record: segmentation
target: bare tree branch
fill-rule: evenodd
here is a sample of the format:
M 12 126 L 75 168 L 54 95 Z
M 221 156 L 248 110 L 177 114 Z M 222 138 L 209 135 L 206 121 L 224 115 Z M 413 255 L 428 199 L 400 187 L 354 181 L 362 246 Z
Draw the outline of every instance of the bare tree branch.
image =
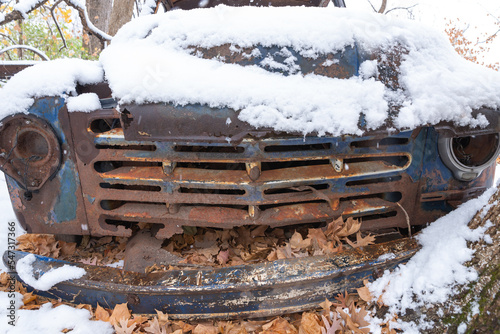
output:
M 407 7 L 395 7 L 390 9 L 385 12 L 385 14 L 387 14 L 391 12 L 391 11 L 398 10 L 406 10 L 408 11 L 413 8 L 417 6 L 418 6 L 418 4 L 414 4 L 414 5 Z
M 84 28 L 91 32 L 98 38 L 103 42 L 112 39 L 109 35 L 95 27 L 93 23 L 89 19 L 87 11 L 85 7 L 81 7 L 75 2 L 71 0 L 60 0 L 62 1 L 57 1 L 53 8 L 63 1 L 68 5 L 74 8 L 78 11 Z M 6 14 L 4 19 L 0 22 L 0 26 L 16 20 L 21 20 L 25 19 L 25 15 L 40 7 L 49 1 L 47 0 L 40 0 L 36 3 L 35 3 L 31 9 L 25 12 L 20 11 L 15 9 L 13 11 Z M 60 28 L 56 21 L 59 32 Z M 51 9 L 52 14 L 54 18 L 54 16 Z
M 14 44 L 16 44 L 16 42 L 8 35 L 1 33 L 0 32 L 0 36 L 2 36 L 8 39 Z
M 382 2 L 381 6 L 378 11 L 378 13 L 384 13 L 386 9 L 387 4 L 387 0 L 382 0 Z
M 99 29 L 96 27 L 94 25 L 91 21 L 88 16 L 88 13 L 85 7 L 80 7 L 77 3 L 73 3 L 73 1 L 71 0 L 64 0 L 65 3 L 74 8 L 78 11 L 84 30 L 92 32 L 94 36 L 96 36 L 103 44 L 107 41 L 111 40 L 112 37 Z
M 375 13 L 376 11 L 377 13 L 377 11 L 373 5 L 370 0 L 367 0 L 370 5 Z
M 35 4 L 34 4 L 32 8 L 28 11 L 24 13 L 18 10 L 13 10 L 13 11 L 6 14 L 4 19 L 0 22 L 0 26 L 4 25 L 10 22 L 17 20 L 22 20 L 25 18 L 24 15 L 28 14 L 34 10 L 45 4 L 49 0 L 38 0 L 40 1 Z
M 41 58 L 48 61 L 49 60 L 50 60 L 43 52 L 33 47 L 25 45 L 13 45 L 0 50 L 0 54 L 13 49 L 25 49 L 31 51 L 36 54 Z
M 63 42 L 63 47 L 62 47 L 58 50 L 60 51 L 64 48 L 67 48 L 67 45 L 66 40 L 58 23 L 54 12 L 55 8 L 64 0 L 59 0 L 51 7 L 50 12 L 58 31 L 61 38 Z

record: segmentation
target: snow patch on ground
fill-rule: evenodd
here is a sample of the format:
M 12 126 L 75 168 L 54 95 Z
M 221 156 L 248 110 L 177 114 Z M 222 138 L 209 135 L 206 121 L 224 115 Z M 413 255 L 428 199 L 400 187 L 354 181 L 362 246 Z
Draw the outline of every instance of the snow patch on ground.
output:
M 108 264 L 106 266 L 110 267 L 115 268 L 123 269 L 124 261 L 125 260 L 120 260 L 114 263 Z
M 46 291 L 50 289 L 55 285 L 63 281 L 81 278 L 87 272 L 82 268 L 66 265 L 55 269 L 53 268 L 37 279 L 33 276 L 34 269 L 32 265 L 36 260 L 36 256 L 32 253 L 17 261 L 16 270 L 21 280 L 38 290 Z
M 97 83 L 103 80 L 103 71 L 98 62 L 78 59 L 61 59 L 57 60 L 49 61 L 39 63 L 20 72 L 10 79 L 6 85 L 0 91 L 0 120 L 10 114 L 26 112 L 32 105 L 35 98 L 50 96 L 56 96 L 65 97 L 71 94 L 76 94 L 75 88 L 77 83 L 84 84 L 88 84 Z
M 445 302 L 449 296 L 453 295 L 454 287 L 477 279 L 476 271 L 463 265 L 467 261 L 472 258 L 473 251 L 467 247 L 467 241 L 478 241 L 484 237 L 484 233 L 493 223 L 487 224 L 474 230 L 469 229 L 468 224 L 478 210 L 484 210 L 490 198 L 495 192 L 497 188 L 491 188 L 478 198 L 468 201 L 455 210 L 426 227 L 416 238 L 423 247 L 405 264 L 400 266 L 392 272 L 386 271 L 382 277 L 369 284 L 369 288 L 376 301 L 380 296 L 383 302 L 389 307 L 389 314 L 405 314 L 407 309 L 415 309 L 420 306 Z M 417 333 L 427 325 L 424 320 L 419 327 L 399 321 L 397 325 L 407 333 Z M 376 333 L 376 325 L 371 329 Z M 377 323 L 376 319 L 373 324 Z
M 98 95 L 94 93 L 85 93 L 75 97 L 69 97 L 67 100 L 67 107 L 69 112 L 79 111 L 82 112 L 89 112 L 94 111 L 101 108 L 101 104 Z
M 89 311 L 85 309 L 76 309 L 67 305 L 63 305 L 53 308 L 51 303 L 47 303 L 41 306 L 39 310 L 19 310 L 18 308 L 23 305 L 21 295 L 18 293 L 15 301 L 16 309 L 16 319 L 15 326 L 8 324 L 8 312 L 6 307 L 0 307 L 0 332 L 4 334 L 49 333 L 62 333 L 63 330 L 69 329 L 72 334 L 113 334 L 114 330 L 110 323 L 99 321 L 91 321 L 91 315 Z M 11 299 L 6 292 L 0 292 L 0 305 L 9 305 Z

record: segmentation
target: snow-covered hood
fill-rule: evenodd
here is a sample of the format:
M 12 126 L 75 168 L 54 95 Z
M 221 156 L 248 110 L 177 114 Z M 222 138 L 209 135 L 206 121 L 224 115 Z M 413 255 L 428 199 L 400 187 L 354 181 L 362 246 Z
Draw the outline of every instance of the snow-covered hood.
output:
M 423 125 L 449 121 L 461 126 L 483 127 L 489 124 L 485 116 L 471 112 L 482 107 L 498 109 L 500 105 L 500 74 L 467 61 L 456 54 L 445 36 L 411 21 L 398 20 L 382 15 L 344 9 L 291 7 L 272 8 L 219 6 L 214 8 L 185 11 L 180 10 L 138 18 L 121 29 L 93 66 L 101 66 L 115 98 L 122 104 L 168 103 L 181 107 L 191 105 L 205 105 L 211 108 L 229 108 L 238 113 L 238 118 L 256 128 L 270 128 L 279 131 L 336 135 L 350 134 L 359 135 L 365 131 L 385 127 L 396 130 L 411 129 Z M 9 91 L 9 83 L 0 94 Z

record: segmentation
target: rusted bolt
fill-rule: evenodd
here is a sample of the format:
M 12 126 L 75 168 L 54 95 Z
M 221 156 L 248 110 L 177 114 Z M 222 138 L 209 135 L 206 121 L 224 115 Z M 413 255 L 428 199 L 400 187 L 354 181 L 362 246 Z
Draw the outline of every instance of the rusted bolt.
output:
M 127 300 L 128 304 L 136 305 L 140 304 L 140 298 L 135 294 L 131 294 L 127 295 Z
M 335 171 L 339 173 L 343 171 L 344 167 L 343 159 L 339 159 L 333 158 L 335 159 L 330 159 L 330 161 Z
M 372 273 L 372 276 L 374 280 L 375 280 L 383 276 L 384 272 L 383 270 L 379 268 L 375 268 Z
M 248 208 L 248 213 L 251 219 L 254 220 L 259 218 L 261 210 L 260 210 L 258 206 L 256 206 L 250 205 Z
M 247 173 L 252 181 L 256 181 L 260 176 L 261 172 L 261 162 L 251 162 L 245 164 Z
M 179 204 L 173 204 L 167 203 L 166 206 L 167 206 L 167 210 L 169 214 L 174 214 L 178 213 L 180 206 Z
M 331 208 L 331 209 L 335 211 L 339 209 L 340 205 L 340 200 L 338 199 L 331 199 L 329 203 Z
M 165 175 L 170 175 L 173 173 L 177 163 L 175 162 L 169 161 L 165 161 L 163 162 L 162 163 L 163 171 Z

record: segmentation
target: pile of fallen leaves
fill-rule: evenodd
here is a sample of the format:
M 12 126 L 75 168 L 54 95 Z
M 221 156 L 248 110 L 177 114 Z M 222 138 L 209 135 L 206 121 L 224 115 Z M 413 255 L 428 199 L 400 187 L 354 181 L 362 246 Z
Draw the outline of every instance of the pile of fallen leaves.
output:
M 39 255 L 92 265 L 108 265 L 123 259 L 125 249 L 128 238 L 111 237 L 95 238 L 84 236 L 79 246 L 76 242 L 68 242 L 57 240 L 53 235 L 43 234 L 25 234 L 17 237 L 17 250 L 24 251 Z
M 376 237 L 369 235 L 363 235 L 360 229 L 361 223 L 349 218 L 345 222 L 340 218 L 318 228 L 300 227 L 271 229 L 266 226 L 243 226 L 228 230 L 204 228 L 186 228 L 184 233 L 174 236 L 163 243 L 163 248 L 172 253 L 184 258 L 183 263 L 210 266 L 230 266 L 282 259 L 339 253 L 346 249 L 361 247 L 374 243 Z M 227 321 L 194 322 L 176 321 L 169 319 L 168 315 L 158 311 L 156 316 L 149 316 L 133 314 L 128 310 L 127 304 L 120 304 L 111 309 L 107 309 L 99 305 L 95 309 L 88 305 L 70 305 L 74 307 L 87 309 L 94 319 L 110 322 L 114 327 L 117 334 L 151 333 L 156 334 L 213 334 L 243 334 L 247 333 L 272 334 L 320 334 L 369 333 L 368 323 L 365 319 L 369 313 L 366 309 L 367 301 L 371 297 L 366 287 L 357 294 L 339 294 L 333 302 L 327 300 L 318 306 L 318 310 L 256 321 L 249 320 Z M 110 237 L 96 238 L 85 236 L 79 244 L 57 240 L 52 235 L 26 234 L 18 237 L 18 249 L 40 255 L 93 265 L 109 265 L 123 259 L 128 238 Z M 16 290 L 22 294 L 24 306 L 20 309 L 38 309 L 42 304 L 50 302 L 55 307 L 65 303 L 37 296 L 27 292 L 21 284 L 17 283 Z M 0 290 L 5 290 L 8 277 L 4 272 L 0 277 Z M 146 271 L 159 270 L 158 266 L 154 266 Z M 384 333 L 395 333 L 388 330 Z
M 228 230 L 223 230 L 200 228 L 190 228 L 186 233 L 173 236 L 167 243 L 165 250 L 184 258 L 183 263 L 210 266 L 229 266 L 281 259 L 300 257 L 324 255 L 341 252 L 344 248 L 353 248 L 365 246 L 374 243 L 375 237 L 368 235 L 363 237 L 360 230 L 361 223 L 351 218 L 344 221 L 340 218 L 320 228 L 309 228 L 305 227 L 291 229 L 275 228 L 271 229 L 266 226 L 243 226 Z M 355 236 L 356 240 L 350 241 L 351 236 Z
M 371 235 L 363 236 L 360 230 L 361 223 L 351 218 L 344 221 L 340 218 L 327 224 L 323 227 L 313 228 L 305 227 L 283 228 L 270 228 L 266 226 L 243 226 L 225 230 L 206 228 L 186 228 L 184 233 L 176 235 L 164 242 L 164 249 L 184 259 L 181 263 L 208 266 L 230 266 L 291 258 L 324 255 L 342 252 L 344 249 L 362 247 L 374 243 L 375 237 Z M 18 238 L 18 249 L 40 255 L 93 265 L 109 265 L 122 260 L 128 239 L 117 237 L 110 237 L 95 238 L 84 236 L 80 244 L 56 240 L 53 235 L 35 234 L 24 234 Z M 160 266 L 153 266 L 147 271 L 169 270 Z
M 337 295 L 334 301 L 326 300 L 318 306 L 317 310 L 301 313 L 285 315 L 264 320 L 207 321 L 193 321 L 189 322 L 169 319 L 168 315 L 158 310 L 156 315 L 146 315 L 132 314 L 126 303 L 117 305 L 112 309 L 107 309 L 99 305 L 95 309 L 86 304 L 73 305 L 56 300 L 49 299 L 28 293 L 22 283 L 16 282 L 16 291 L 23 295 L 23 305 L 20 309 L 37 310 L 44 304 L 49 303 L 54 307 L 65 304 L 80 309 L 85 309 L 89 311 L 93 320 L 99 320 L 109 322 L 114 328 L 117 334 L 137 334 L 141 333 L 156 334 L 289 334 L 364 334 L 369 333 L 368 320 L 370 313 L 367 309 L 366 299 L 371 298 L 366 287 L 358 289 L 358 293 L 346 293 Z M 0 278 L 0 291 L 7 291 L 9 277 L 8 273 L 1 273 Z M 383 324 L 381 333 L 390 334 L 396 334 L 396 331 L 390 329 L 387 325 Z

